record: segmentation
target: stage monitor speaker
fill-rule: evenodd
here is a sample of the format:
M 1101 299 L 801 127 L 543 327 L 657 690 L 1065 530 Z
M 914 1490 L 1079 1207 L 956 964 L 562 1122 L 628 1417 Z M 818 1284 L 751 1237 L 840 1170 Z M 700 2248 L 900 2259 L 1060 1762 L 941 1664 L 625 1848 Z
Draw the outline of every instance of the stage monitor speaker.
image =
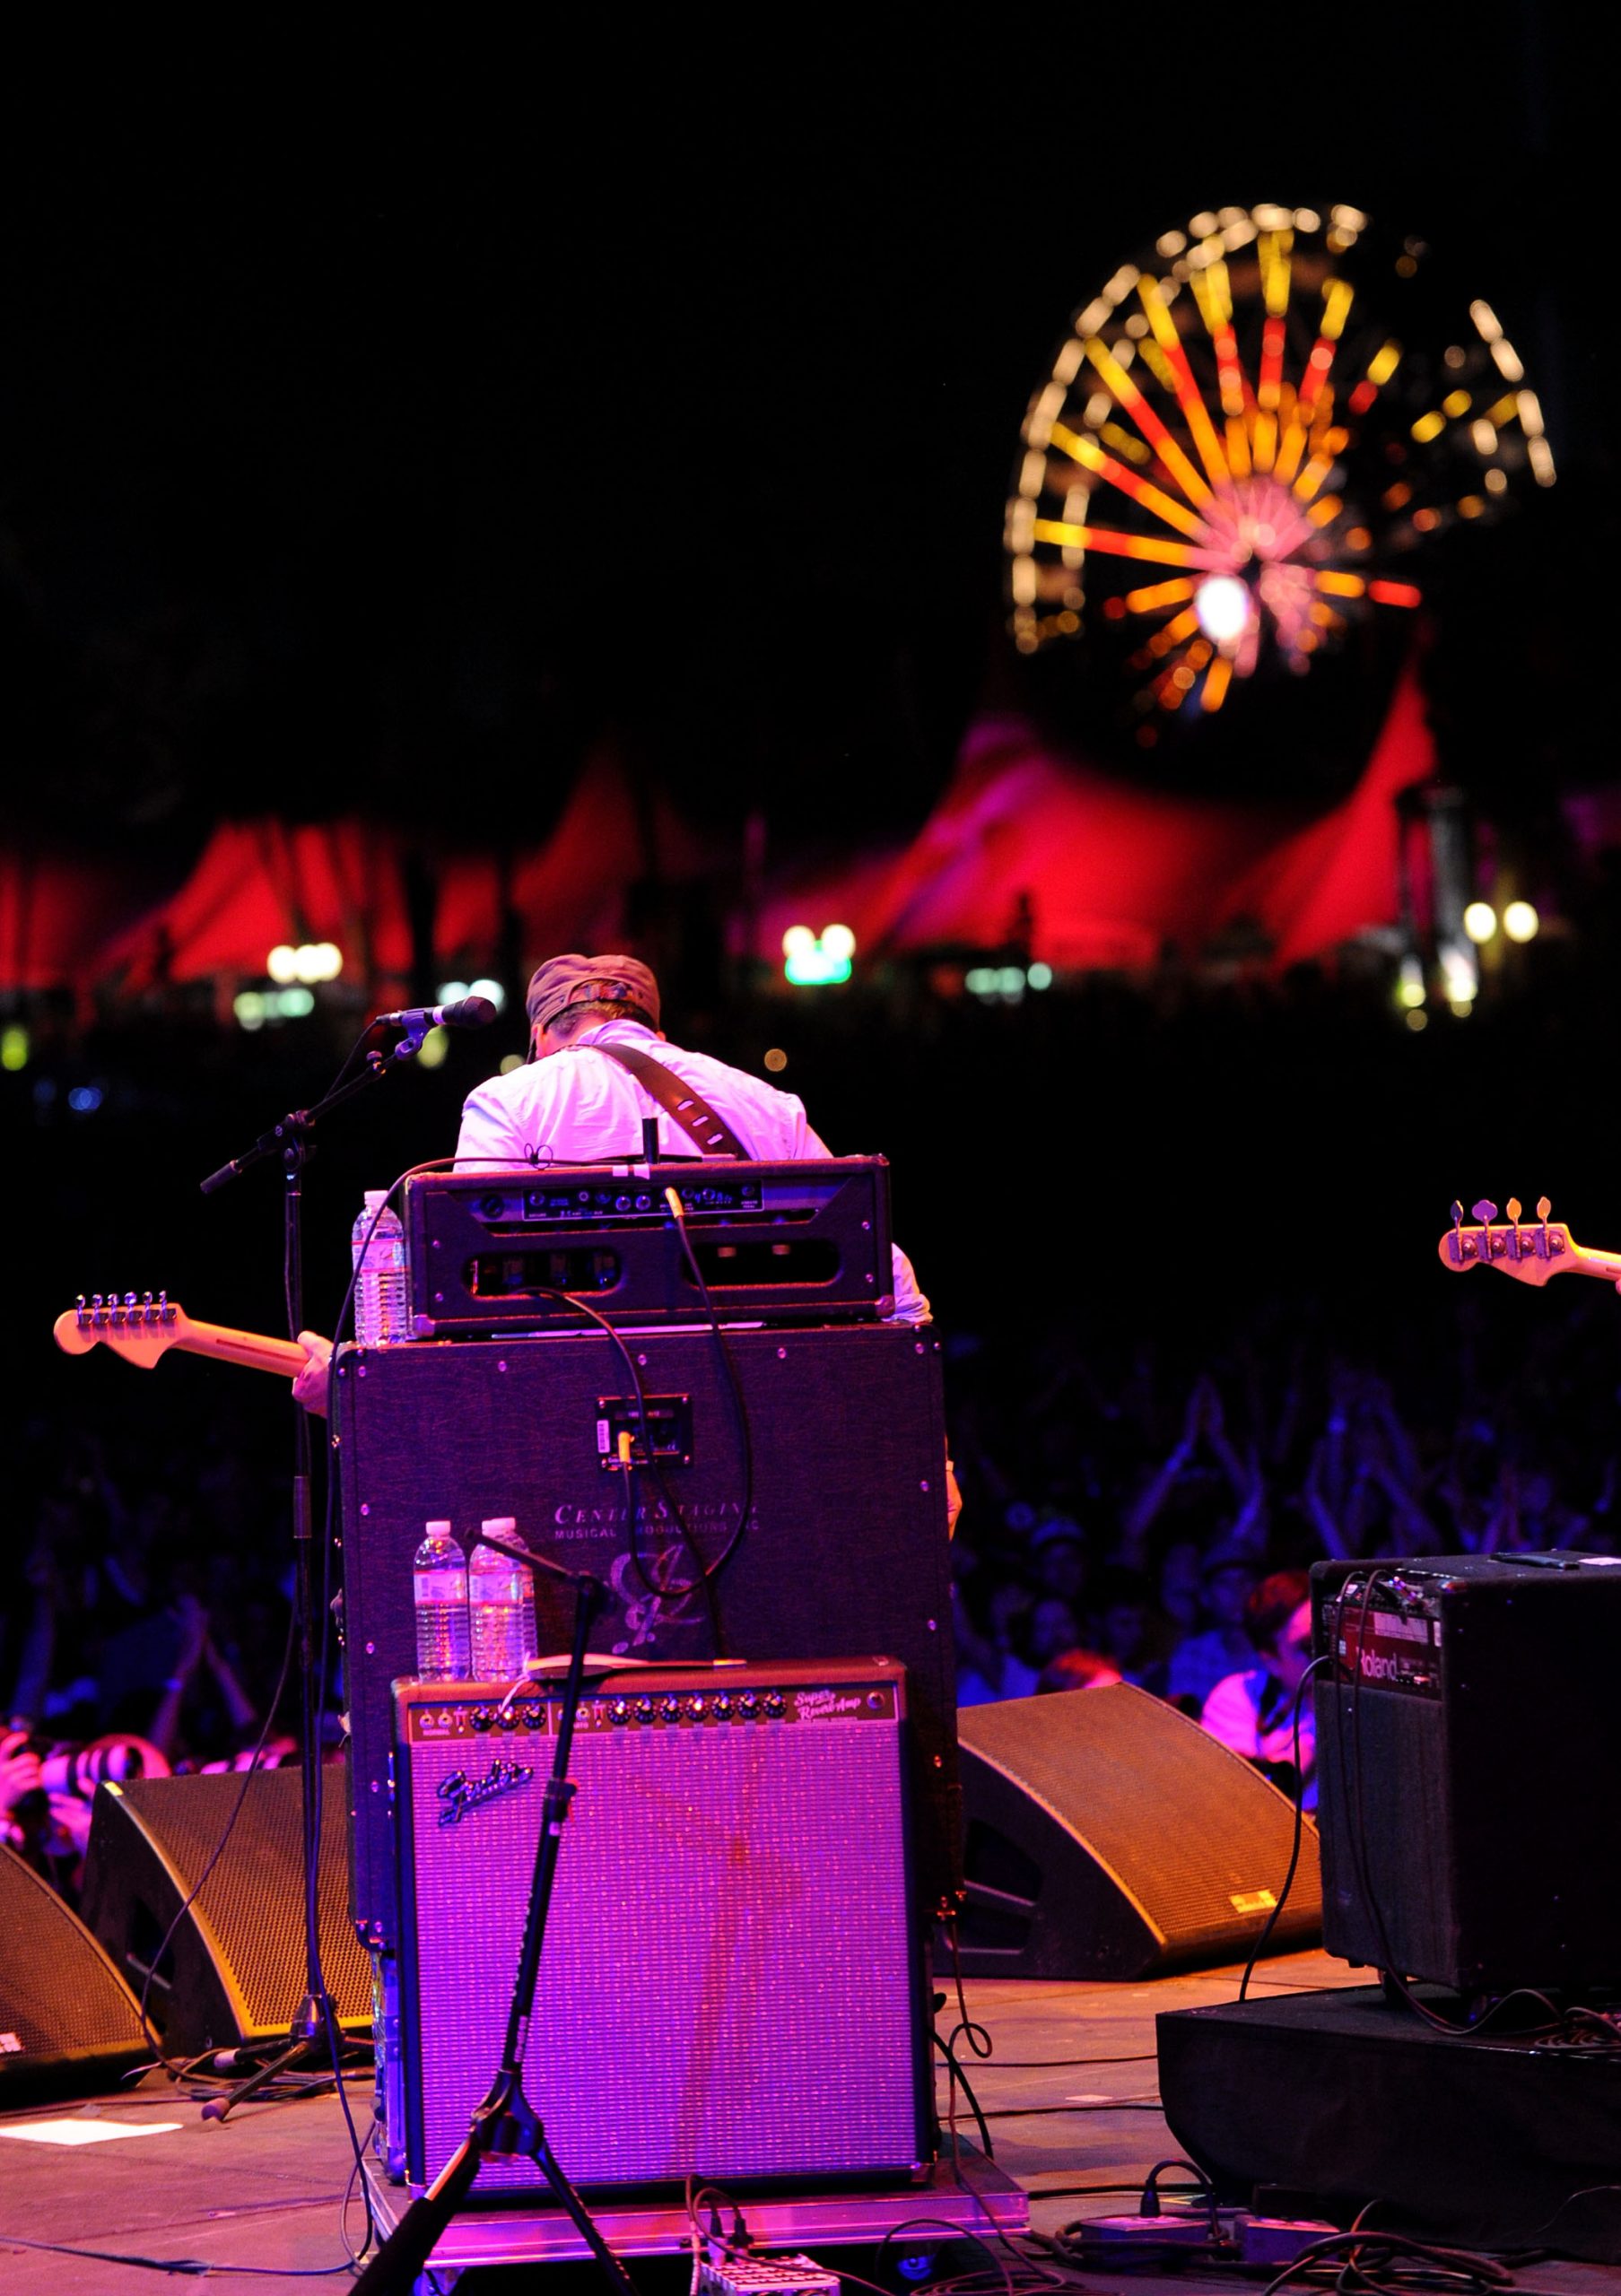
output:
M 1621 1828 L 1621 1698 L 1616 1692 L 1615 1652 L 1621 1644 L 1621 1568 L 1612 1557 L 1575 1555 L 1447 1555 L 1369 1564 L 1319 1563 L 1313 1567 L 1314 1649 L 1332 1665 L 1315 1683 L 1326 1946 L 1346 1960 L 1432 1981 L 1468 1996 L 1529 1987 L 1613 1987 L 1621 1982 L 1621 1928 L 1607 1859 L 1593 1851 Z
M 887 1654 L 908 1667 L 918 1876 L 926 1906 L 954 1885 L 957 1838 L 954 1682 L 938 1340 L 907 1326 L 852 1325 L 821 1330 L 735 1330 L 727 1336 L 753 1436 L 752 1518 L 714 1585 L 728 1648 L 718 1654 L 689 1547 L 670 1509 L 709 1562 L 717 1561 L 738 1531 L 747 1473 L 737 1405 L 717 1341 L 708 1331 L 622 1335 L 649 1405 L 658 1471 L 622 1469 L 619 1436 L 635 1437 L 633 1375 L 615 1341 L 601 1332 L 340 1351 L 333 1388 L 343 1501 L 345 1670 L 352 1732 L 353 1913 L 371 1945 L 393 1940 L 392 1683 L 416 1673 L 411 1561 L 428 1520 L 447 1518 L 468 1550 L 484 1518 L 513 1517 L 519 1537 L 565 1567 L 591 1570 L 611 1591 L 592 1645 L 602 1655 L 693 1665 L 724 1654 L 762 1664 Z M 536 1571 L 535 1596 L 542 1650 L 567 1650 L 573 1619 L 570 1587 Z
M 41 1877 L 11 1849 L 0 1847 L 0 2111 L 47 2096 L 88 2095 L 114 2085 L 120 2074 L 151 2056 L 132 1994 L 98 1941 Z
M 301 1780 L 296 1769 L 241 1774 L 230 1772 L 100 1785 L 95 1797 L 83 1895 L 84 1918 L 138 1996 L 151 1970 L 146 2012 L 170 2055 L 186 2056 L 273 2038 L 284 2031 L 306 1989 Z M 324 1979 L 342 2024 L 352 2030 L 370 2030 L 370 1970 L 347 1917 L 343 1779 L 332 1769 L 326 1773 L 318 1879 L 318 1929 Z M 182 1903 L 195 1887 L 197 1893 L 153 1970 L 153 1957 Z M 243 1805 L 222 1851 L 219 1846 L 245 1787 Z M 206 1880 L 196 1885 L 217 1849 L 221 1852 Z
M 923 1944 L 907 1875 L 904 1672 L 885 1659 L 828 1665 L 632 1671 L 594 1682 L 581 1707 L 570 1769 L 579 1789 L 562 1835 L 525 2074 L 525 2088 L 571 2179 L 588 2189 L 677 2184 L 689 2173 L 722 2180 L 874 2178 L 909 2182 L 929 2155 Z M 503 1685 L 401 1684 L 397 1696 L 400 1849 L 404 1869 L 398 2066 L 384 2078 L 390 2167 L 421 2187 L 459 2144 L 501 2058 L 559 1708 L 555 1683 L 514 1700 L 493 1729 Z M 494 2157 L 480 2170 L 479 2191 L 536 2190 L 541 2179 L 527 2159 Z
M 1293 1839 L 1294 1807 L 1258 1770 L 1173 1708 L 1124 1683 L 968 1708 L 959 1710 L 967 1896 L 961 1928 L 963 1969 L 980 1977 L 1122 1979 L 1247 1956 L 1282 1891 Z M 1294 1880 L 1268 1944 L 1281 1952 L 1317 1942 L 1321 1915 L 1316 1839 L 1308 1823 Z

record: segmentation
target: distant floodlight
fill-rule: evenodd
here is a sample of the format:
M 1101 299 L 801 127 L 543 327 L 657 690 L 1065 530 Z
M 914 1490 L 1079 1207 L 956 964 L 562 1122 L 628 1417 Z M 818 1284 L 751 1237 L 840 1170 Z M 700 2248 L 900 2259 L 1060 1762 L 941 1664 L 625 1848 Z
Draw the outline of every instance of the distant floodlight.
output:
M 1497 929 L 1498 918 L 1492 905 L 1481 899 L 1469 903 L 1464 909 L 1462 920 L 1465 931 L 1472 941 L 1478 944 L 1484 944 L 1491 940 Z M 1518 908 L 1523 904 L 1512 904 Z
M 980 967 L 969 970 L 964 976 L 964 985 L 970 993 L 981 997 L 996 994 L 998 977 L 995 970 Z
M 1251 619 L 1252 604 L 1249 586 L 1234 576 L 1220 574 L 1209 576 L 1198 586 L 1194 599 L 1195 613 L 1204 635 L 1216 645 L 1230 645 L 1242 636 Z
M 298 978 L 299 953 L 292 945 L 283 944 L 272 948 L 266 959 L 266 970 L 272 979 L 279 984 L 291 983 Z
M 1472 949 L 1455 944 L 1445 944 L 1439 951 L 1440 965 L 1445 996 L 1455 1011 L 1460 1005 L 1468 1007 L 1477 994 L 1479 977 Z
M 330 942 L 323 942 L 314 944 L 305 952 L 306 970 L 301 977 L 308 980 L 324 981 L 336 978 L 341 974 L 344 961 L 342 952 L 338 945 Z
M 1401 961 L 1397 993 L 1398 1001 L 1411 1011 L 1425 1004 L 1426 993 L 1423 964 L 1417 954 L 1408 952 Z
M 263 1026 L 266 1019 L 266 999 L 262 993 L 255 991 L 243 991 L 235 996 L 233 1004 L 234 1014 L 239 1023 L 246 1030 L 256 1031 Z
M 9 1023 L 0 1033 L 0 1067 L 10 1073 L 17 1073 L 26 1066 L 30 1053 L 30 1037 L 26 1027 L 19 1023 Z
M 1539 916 L 1533 904 L 1525 900 L 1514 900 L 1506 905 L 1503 916 L 1503 928 L 1511 940 L 1522 944 L 1535 937 L 1539 928 Z
M 1003 996 L 1015 998 L 1023 995 L 1025 985 L 1025 975 L 1023 966 L 1007 966 L 999 969 L 997 974 L 997 989 Z
M 442 1004 L 458 1002 L 469 995 L 469 984 L 461 980 L 449 980 L 439 983 L 436 1001 Z M 482 987 L 479 993 L 484 993 Z
M 835 925 L 826 927 L 820 937 L 805 926 L 791 926 L 783 934 L 784 972 L 788 981 L 797 986 L 822 986 L 843 982 L 850 978 L 854 936 L 848 927 Z
M 513 1073 L 526 1065 L 522 1055 L 516 1053 L 510 1053 L 501 1058 L 499 1073 L 505 1075 Z
M 436 1068 L 443 1064 L 449 1053 L 449 1032 L 440 1026 L 430 1030 L 424 1037 L 416 1056 L 418 1065 L 430 1069 Z
M 474 980 L 469 986 L 469 994 L 486 998 L 499 1013 L 505 1009 L 507 999 L 506 991 L 502 984 L 493 978 L 484 977 Z M 458 1000 L 441 997 L 441 1002 Z
M 1043 961 L 1038 961 L 1030 964 L 1026 973 L 1026 983 L 1033 991 L 1042 991 L 1050 987 L 1053 978 L 1052 968 Z
M 313 1011 L 315 999 L 309 987 L 295 986 L 281 990 L 279 994 L 266 999 L 267 1016 L 273 1004 L 281 1016 L 286 1018 L 306 1017 Z

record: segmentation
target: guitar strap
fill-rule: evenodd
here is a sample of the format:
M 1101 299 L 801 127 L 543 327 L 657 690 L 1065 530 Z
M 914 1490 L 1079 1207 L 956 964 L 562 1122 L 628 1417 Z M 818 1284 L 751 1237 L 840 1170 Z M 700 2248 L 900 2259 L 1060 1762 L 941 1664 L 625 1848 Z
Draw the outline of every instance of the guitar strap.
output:
M 688 1135 L 704 1155 L 747 1160 L 748 1152 L 705 1098 L 662 1064 L 639 1048 L 599 1042 L 591 1048 L 615 1059 Z

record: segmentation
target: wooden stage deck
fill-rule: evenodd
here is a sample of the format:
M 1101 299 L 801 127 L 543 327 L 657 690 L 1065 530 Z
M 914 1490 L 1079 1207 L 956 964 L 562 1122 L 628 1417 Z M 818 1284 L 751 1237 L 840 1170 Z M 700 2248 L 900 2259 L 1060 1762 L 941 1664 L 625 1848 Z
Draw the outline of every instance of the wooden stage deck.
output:
M 20 2239 L 210 2263 L 223 2279 L 234 2265 L 304 2273 L 334 2267 L 327 2286 L 346 2287 L 340 2217 L 353 2163 L 337 2101 L 329 2097 L 246 2106 L 223 2126 L 202 2121 L 197 2105 L 149 2079 L 135 2094 L 0 2116 L 0 2288 L 6 2296 L 122 2296 L 179 2283 L 138 2266 L 23 2248 Z M 1023 1982 L 971 1983 L 969 2008 L 992 2035 L 996 2054 L 971 2073 L 995 2141 L 998 2163 L 1028 2192 L 1033 2226 L 1047 2231 L 1081 2216 L 1133 2210 L 1133 2197 L 1074 2190 L 1139 2181 L 1154 2161 L 1177 2152 L 1157 2108 L 1153 2018 L 1158 2011 L 1232 2000 L 1238 1972 L 1223 1970 L 1121 1986 Z M 1088 2270 L 1084 2286 L 1124 2296 L 1203 2296 L 1265 2285 L 1226 2270 L 1192 2269 L 1168 2275 Z M 520 2287 L 565 2296 L 596 2284 L 585 2266 L 480 2266 L 458 2281 L 458 2296 L 501 2296 Z M 1621 2296 L 1621 2267 L 1550 2261 L 1521 2270 L 1519 2285 L 1541 2296 Z M 1254 1986 L 1279 1991 L 1364 1982 L 1364 1974 L 1312 1952 L 1262 1963 Z M 647 2296 L 685 2292 L 687 2268 L 678 2257 L 643 2257 L 630 2267 Z M 115 2126 L 138 2133 L 67 2145 L 20 2137 L 18 2125 L 46 2123 L 87 2130 Z M 353 2109 L 362 2128 L 370 2111 L 370 2081 L 351 2083 Z M 357 2244 L 365 2229 L 358 2194 L 349 2205 L 349 2237 Z M 913 2213 L 898 2198 L 895 2220 Z

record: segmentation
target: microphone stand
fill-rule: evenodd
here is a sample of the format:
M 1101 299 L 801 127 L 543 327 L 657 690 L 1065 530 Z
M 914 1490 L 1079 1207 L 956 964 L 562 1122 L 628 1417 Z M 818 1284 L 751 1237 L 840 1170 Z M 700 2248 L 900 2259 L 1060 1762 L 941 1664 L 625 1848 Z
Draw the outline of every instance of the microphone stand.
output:
M 318 1658 L 327 1622 L 316 1622 L 312 1559 L 312 1448 L 308 1412 L 294 1405 L 292 1505 L 294 1558 L 294 1631 L 301 1658 L 301 1754 L 306 1990 L 289 2020 L 287 2042 L 263 2066 L 205 2109 L 208 2118 L 223 2120 L 235 2106 L 327 2044 L 335 2081 L 341 2081 L 341 2042 L 335 2013 L 321 1976 L 318 1932 L 320 1711 Z M 388 1058 L 378 1049 L 366 1048 L 358 1074 L 349 1074 L 356 1054 L 351 1054 L 332 1089 L 309 1109 L 290 1111 L 246 1151 L 204 1178 L 200 1192 L 213 1195 L 261 1162 L 277 1160 L 283 1172 L 283 1263 L 289 1337 L 295 1340 L 303 1322 L 302 1174 L 316 1151 L 311 1135 L 331 1111 L 388 1077 L 391 1065 L 418 1052 L 431 1022 L 426 1014 L 413 1017 Z
M 560 1703 L 552 1770 L 543 1794 L 541 1818 L 520 1952 L 499 2069 L 473 2117 L 467 2135 L 429 2187 L 405 2212 L 395 2230 L 354 2284 L 353 2296 L 403 2296 L 423 2271 L 447 2223 L 458 2213 L 487 2156 L 521 2154 L 533 2161 L 617 2296 L 636 2296 L 633 2284 L 603 2238 L 551 2148 L 543 2120 L 523 2093 L 522 2074 L 562 1831 L 576 1787 L 568 1776 L 573 1734 L 582 1690 L 588 1634 L 606 1599 L 606 1588 L 593 1575 L 565 1570 L 550 1560 L 490 1536 L 486 1529 L 484 1541 L 505 1553 L 571 1581 L 576 1590 L 572 1645 Z

